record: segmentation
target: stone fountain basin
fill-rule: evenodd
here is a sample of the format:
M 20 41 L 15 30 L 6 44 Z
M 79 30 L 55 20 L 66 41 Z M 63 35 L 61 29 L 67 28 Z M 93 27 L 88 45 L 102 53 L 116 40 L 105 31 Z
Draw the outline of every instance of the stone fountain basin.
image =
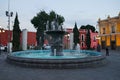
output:
M 100 66 L 105 64 L 106 62 L 105 58 L 106 59 L 105 55 L 103 55 L 97 52 L 91 51 L 82 51 L 85 52 L 87 54 L 89 54 L 89 56 L 81 58 L 78 57 L 74 58 L 60 58 L 62 59 L 58 58 L 60 59 L 52 58 L 48 59 L 50 58 L 30 58 L 20 57 L 10 54 L 8 55 L 6 61 L 9 63 L 15 64 L 20 66 L 29 67 L 34 67 L 48 69 L 67 69 L 76 68 L 80 68 L 95 67 Z M 26 54 L 28 54 L 27 52 Z

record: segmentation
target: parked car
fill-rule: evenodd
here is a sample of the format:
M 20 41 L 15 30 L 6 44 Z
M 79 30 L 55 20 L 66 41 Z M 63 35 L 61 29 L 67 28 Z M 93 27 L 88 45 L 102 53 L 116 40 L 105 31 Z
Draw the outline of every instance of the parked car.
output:
M 2 45 L 0 45 L 0 50 L 3 51 L 5 50 L 5 47 Z

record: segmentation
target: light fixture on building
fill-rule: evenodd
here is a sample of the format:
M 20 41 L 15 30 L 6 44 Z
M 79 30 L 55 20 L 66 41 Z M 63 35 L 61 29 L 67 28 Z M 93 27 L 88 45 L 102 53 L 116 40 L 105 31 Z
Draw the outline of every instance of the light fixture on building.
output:
M 100 39 L 100 36 L 98 35 L 97 34 L 96 39 Z

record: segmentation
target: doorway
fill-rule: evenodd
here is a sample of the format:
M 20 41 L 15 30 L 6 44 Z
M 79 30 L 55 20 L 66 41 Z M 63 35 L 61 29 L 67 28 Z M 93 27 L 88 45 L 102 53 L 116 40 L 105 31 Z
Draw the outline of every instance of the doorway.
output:
M 105 49 L 106 47 L 105 41 L 101 41 L 103 42 L 101 43 L 102 49 Z
M 116 49 L 116 41 L 111 41 L 111 49 L 114 50 Z

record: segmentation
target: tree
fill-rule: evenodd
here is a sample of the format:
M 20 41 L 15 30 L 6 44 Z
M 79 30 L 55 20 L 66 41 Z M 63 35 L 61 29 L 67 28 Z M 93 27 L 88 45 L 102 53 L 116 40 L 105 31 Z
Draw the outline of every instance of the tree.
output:
M 87 24 L 89 25 L 84 26 L 83 24 L 80 28 L 81 29 L 87 29 L 88 30 L 89 29 L 93 32 L 95 32 L 95 27 L 91 25 Z
M 44 11 L 42 11 L 38 13 L 36 17 L 35 15 L 32 20 L 31 21 L 31 22 L 37 30 L 36 34 L 36 38 L 38 46 L 41 48 L 43 46 L 44 40 L 44 32 L 46 28 L 46 24 L 48 19 L 49 18 L 47 13 Z
M 58 16 L 57 20 L 58 18 L 58 23 L 60 24 L 64 22 L 64 17 L 63 17 L 55 13 L 54 11 L 51 11 L 49 14 L 47 13 L 43 10 L 44 11 L 40 11 L 37 15 L 36 17 L 35 15 L 31 21 L 32 25 L 33 24 L 37 31 L 36 34 L 37 45 L 41 48 L 43 46 L 44 40 L 44 32 L 46 29 L 46 25 L 48 20 L 49 22 L 49 28 L 51 28 L 51 25 L 50 25 L 53 20 L 55 20 L 56 16 L 57 15 Z
M 16 16 L 14 21 L 13 32 L 13 42 L 12 40 L 13 47 L 13 51 L 17 51 L 20 50 L 20 35 L 21 31 L 19 25 L 18 14 L 16 12 Z
M 78 30 L 76 22 L 75 23 L 75 27 L 74 25 L 73 31 L 74 37 L 73 35 L 74 39 L 74 49 L 77 44 L 78 42 L 79 44 L 79 30 Z
M 90 32 L 89 28 L 87 31 L 86 38 L 86 43 L 87 49 L 90 49 L 91 43 Z
M 63 16 L 59 15 L 53 11 L 52 10 L 49 14 L 49 21 L 48 19 L 49 23 L 49 29 L 51 29 L 51 22 L 55 20 L 56 19 L 57 19 L 58 25 L 64 24 L 63 23 L 65 20 Z
M 79 28 L 82 29 L 86 29 L 86 27 L 87 26 L 83 25 Z

